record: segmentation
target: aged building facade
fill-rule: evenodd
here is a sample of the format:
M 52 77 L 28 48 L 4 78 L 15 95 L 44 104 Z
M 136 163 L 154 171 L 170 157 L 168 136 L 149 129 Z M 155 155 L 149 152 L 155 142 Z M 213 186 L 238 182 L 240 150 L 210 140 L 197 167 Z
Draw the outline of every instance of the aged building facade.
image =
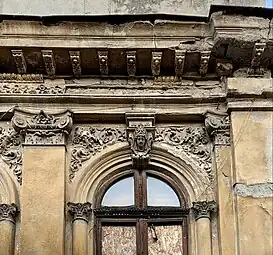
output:
M 91 17 L 52 16 L 40 17 L 5 16 L 0 26 L 0 142 L 0 255 L 42 255 L 149 254 L 172 255 L 271 255 L 273 250 L 272 243 L 272 167 L 273 87 L 272 83 L 273 47 L 272 11 L 263 8 L 212 6 L 208 17 L 155 15 Z

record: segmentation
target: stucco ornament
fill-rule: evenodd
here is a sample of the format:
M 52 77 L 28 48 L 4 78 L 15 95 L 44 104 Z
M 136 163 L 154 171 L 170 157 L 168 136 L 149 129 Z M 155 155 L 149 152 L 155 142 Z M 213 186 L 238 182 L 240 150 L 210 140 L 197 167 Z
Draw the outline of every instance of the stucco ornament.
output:
M 69 202 L 67 205 L 68 207 L 68 211 L 72 217 L 74 222 L 74 220 L 83 220 L 87 222 L 88 222 L 88 219 L 91 214 L 92 210 L 92 206 L 91 203 L 88 202 L 84 203 L 73 203 Z
M 212 170 L 212 162 L 211 147 L 208 135 L 205 128 L 203 127 L 179 126 L 173 127 L 164 127 L 156 129 L 155 142 L 165 143 L 174 147 L 175 149 L 182 150 L 200 166 L 200 168 L 204 170 L 210 179 L 214 178 L 213 177 Z
M 17 208 L 16 204 L 12 203 L 13 204 L 0 204 L 0 222 L 3 221 L 10 221 L 14 223 L 15 223 L 15 218 L 18 212 L 18 208 Z
M 106 128 L 84 127 L 76 127 L 73 133 L 72 144 L 72 149 L 70 167 L 70 181 L 72 181 L 75 176 L 75 173 L 79 170 L 83 163 L 99 152 L 105 148 L 118 142 L 122 142 L 126 141 L 126 137 L 125 128 Z
M 12 123 L 15 130 L 19 133 L 25 136 L 25 144 L 34 145 L 42 145 L 65 144 L 65 136 L 69 134 L 72 127 L 72 122 L 71 113 L 68 111 L 58 114 L 50 115 L 41 110 L 38 114 L 31 113 L 20 110 L 16 110 L 12 119 Z
M 16 133 L 14 129 L 10 128 L 5 129 L 1 127 L 0 128 L 0 154 L 2 159 L 9 167 L 13 172 L 17 179 L 19 183 L 21 183 L 22 167 L 22 142 L 23 138 L 17 133 Z
M 205 126 L 207 130 L 208 133 L 214 142 L 215 145 L 229 145 L 230 143 L 230 122 L 229 117 L 227 113 L 217 112 L 206 112 L 205 115 Z
M 211 214 L 211 213 L 216 211 L 217 210 L 217 206 L 215 201 L 200 201 L 196 202 L 193 202 L 193 209 L 196 219 L 197 220 L 201 218 L 209 218 L 210 220 Z
M 154 125 L 155 119 L 154 114 L 150 113 L 126 113 L 127 133 L 127 140 L 129 144 L 131 151 L 131 155 L 133 167 L 139 169 L 143 169 L 147 168 L 149 160 L 149 154 L 152 149 L 152 145 L 154 140 L 155 129 Z

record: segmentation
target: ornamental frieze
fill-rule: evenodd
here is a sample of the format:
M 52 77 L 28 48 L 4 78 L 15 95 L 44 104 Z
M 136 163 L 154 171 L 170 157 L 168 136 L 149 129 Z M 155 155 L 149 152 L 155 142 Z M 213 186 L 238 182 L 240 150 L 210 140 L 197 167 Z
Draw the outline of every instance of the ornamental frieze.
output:
M 72 149 L 70 167 L 70 181 L 72 181 L 75 176 L 75 173 L 79 170 L 83 163 L 99 152 L 111 145 L 112 145 L 118 142 L 126 142 L 126 133 L 125 128 L 113 128 L 111 127 L 107 128 L 85 127 L 76 127 L 72 135 Z
M 21 183 L 22 169 L 22 140 L 23 140 L 22 136 L 17 133 L 14 129 L 10 128 L 5 129 L 1 127 L 0 128 L 0 155 L 2 159 L 8 166 L 14 174 L 19 183 Z
M 202 170 L 203 168 L 211 180 L 213 178 L 212 167 L 212 158 L 211 143 L 205 128 L 203 127 L 179 126 L 177 127 L 166 127 L 156 128 L 155 138 L 155 142 L 159 142 L 168 144 L 179 150 L 183 150 L 189 157 L 194 159 Z

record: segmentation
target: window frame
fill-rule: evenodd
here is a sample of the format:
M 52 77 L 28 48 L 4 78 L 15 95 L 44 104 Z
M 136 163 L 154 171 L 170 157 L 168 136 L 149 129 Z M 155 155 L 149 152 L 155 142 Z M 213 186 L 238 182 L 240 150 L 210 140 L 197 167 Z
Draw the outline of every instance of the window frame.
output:
M 182 246 L 183 244 L 184 255 L 188 255 L 188 231 L 189 211 L 186 207 L 186 202 L 183 191 L 184 187 L 176 180 L 175 176 L 167 175 L 154 170 L 143 170 L 141 171 L 133 169 L 132 169 L 117 173 L 113 173 L 110 177 L 106 177 L 101 183 L 96 193 L 97 194 L 95 204 L 94 214 L 95 218 L 94 222 L 95 250 L 95 254 L 100 255 L 102 254 L 102 229 L 103 225 L 112 226 L 119 226 L 128 225 L 136 227 L 136 243 L 137 255 L 148 255 L 148 240 L 149 224 L 152 223 L 164 225 L 176 225 L 182 225 L 183 231 Z M 160 206 L 147 206 L 147 176 L 155 178 L 170 186 L 178 197 L 180 203 L 180 207 Z M 122 179 L 133 176 L 134 180 L 134 206 L 109 206 L 111 207 L 101 206 L 105 194 L 110 187 Z

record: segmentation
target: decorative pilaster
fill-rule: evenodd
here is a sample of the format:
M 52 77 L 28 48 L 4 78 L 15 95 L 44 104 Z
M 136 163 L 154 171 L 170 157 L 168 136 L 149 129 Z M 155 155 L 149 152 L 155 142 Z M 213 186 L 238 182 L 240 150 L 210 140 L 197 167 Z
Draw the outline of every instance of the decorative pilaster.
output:
M 151 68 L 153 76 L 158 76 L 160 75 L 160 71 L 162 56 L 162 52 L 152 52 Z
M 92 211 L 92 207 L 91 203 L 88 202 L 84 203 L 72 203 L 70 202 L 66 205 L 68 205 L 68 210 L 72 217 L 73 217 L 73 221 L 78 220 L 83 220 L 87 222 L 88 222 L 88 219 Z
M 81 77 L 81 64 L 80 51 L 70 51 L 69 54 L 70 54 L 70 58 L 72 66 L 74 76 L 78 78 Z
M 230 122 L 229 117 L 227 113 L 213 112 L 206 112 L 205 115 L 205 126 L 209 135 L 210 135 L 215 145 L 229 145 L 230 143 Z
M 215 201 L 200 201 L 198 202 L 193 202 L 193 210 L 195 215 L 196 221 L 199 219 L 203 218 L 207 218 L 210 219 L 211 217 L 211 213 L 216 211 L 217 208 L 216 203 Z
M 13 203 L 11 204 L 0 204 L 0 221 L 9 221 L 13 223 L 15 223 L 15 219 L 17 212 L 18 214 L 18 209 L 16 205 Z
M 139 169 L 144 169 L 147 167 L 149 159 L 149 155 L 152 148 L 153 140 L 154 142 L 155 130 L 154 123 L 155 121 L 154 114 L 135 114 L 126 114 L 127 132 L 127 138 L 132 154 L 131 154 L 133 166 Z
M 92 212 L 91 203 L 88 202 L 84 203 L 73 203 L 69 202 L 68 205 L 68 211 L 71 215 L 73 219 L 72 221 L 73 223 L 73 241 L 72 243 L 73 255 L 86 255 L 87 253 L 88 242 L 87 238 L 88 234 L 88 219 Z
M 136 72 L 136 51 L 128 51 L 127 54 L 127 72 L 129 77 L 131 77 L 135 76 Z
M 13 255 L 14 253 L 15 230 L 15 221 L 18 210 L 17 206 L 13 203 L 11 204 L 0 204 L 0 254 L 7 255 Z
M 12 123 L 15 130 L 19 133 L 25 135 L 25 145 L 44 145 L 65 144 L 65 136 L 68 135 L 71 130 L 72 126 L 72 121 L 71 114 L 69 111 L 59 114 L 50 115 L 41 110 L 38 114 L 35 114 L 22 111 L 16 110 L 12 119 Z
M 211 213 L 217 210 L 216 201 L 199 201 L 197 202 L 193 202 L 193 211 L 195 215 L 196 220 L 197 236 L 197 254 L 200 255 L 212 255 L 211 226 Z

